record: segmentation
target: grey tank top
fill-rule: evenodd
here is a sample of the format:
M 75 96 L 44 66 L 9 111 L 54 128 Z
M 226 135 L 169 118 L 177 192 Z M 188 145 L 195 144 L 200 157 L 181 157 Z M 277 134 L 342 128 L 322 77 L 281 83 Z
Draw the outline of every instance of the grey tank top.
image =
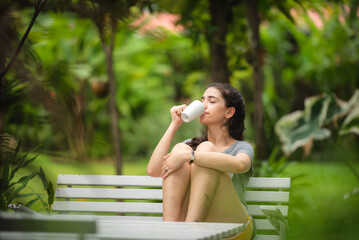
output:
M 245 153 L 249 155 L 251 159 L 252 163 L 250 170 L 244 173 L 236 174 L 230 173 L 234 186 L 239 197 L 244 206 L 247 207 L 247 205 L 245 201 L 245 193 L 246 187 L 250 177 L 253 175 L 253 164 L 254 152 L 253 148 L 248 142 L 244 141 L 236 141 L 236 142 L 226 149 L 223 153 L 235 156 L 240 153 Z

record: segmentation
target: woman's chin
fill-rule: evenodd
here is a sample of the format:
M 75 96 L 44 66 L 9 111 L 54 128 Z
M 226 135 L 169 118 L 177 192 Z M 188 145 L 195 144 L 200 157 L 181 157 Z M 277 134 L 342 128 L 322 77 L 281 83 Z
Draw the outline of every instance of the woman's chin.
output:
M 205 117 L 201 116 L 199 121 L 200 121 L 201 124 L 207 125 L 207 121 L 206 121 Z

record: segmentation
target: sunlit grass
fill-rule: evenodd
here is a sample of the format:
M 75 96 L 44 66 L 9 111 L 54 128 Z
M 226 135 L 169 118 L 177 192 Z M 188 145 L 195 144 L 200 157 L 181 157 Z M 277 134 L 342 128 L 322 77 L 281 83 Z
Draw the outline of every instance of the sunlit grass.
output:
M 359 196 L 348 199 L 344 199 L 344 194 L 352 191 L 355 187 L 359 187 L 359 183 L 347 166 L 341 163 L 335 162 L 319 162 L 315 163 L 303 163 L 294 165 L 287 169 L 286 173 L 289 177 L 298 174 L 305 174 L 301 177 L 293 180 L 291 191 L 289 218 L 291 229 L 289 233 L 289 239 L 353 239 L 359 236 Z M 359 171 L 359 164 L 355 164 L 355 168 Z

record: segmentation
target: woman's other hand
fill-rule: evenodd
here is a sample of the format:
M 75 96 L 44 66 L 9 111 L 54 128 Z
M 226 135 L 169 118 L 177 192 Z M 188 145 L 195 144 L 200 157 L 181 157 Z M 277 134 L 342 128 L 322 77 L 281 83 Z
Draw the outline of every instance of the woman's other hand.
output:
M 164 158 L 164 161 L 162 165 L 161 174 L 161 178 L 165 179 L 166 178 L 172 173 L 174 172 L 181 167 L 182 167 L 187 161 L 188 163 L 191 155 L 191 151 L 189 150 L 183 150 L 185 151 L 180 151 L 167 154 Z

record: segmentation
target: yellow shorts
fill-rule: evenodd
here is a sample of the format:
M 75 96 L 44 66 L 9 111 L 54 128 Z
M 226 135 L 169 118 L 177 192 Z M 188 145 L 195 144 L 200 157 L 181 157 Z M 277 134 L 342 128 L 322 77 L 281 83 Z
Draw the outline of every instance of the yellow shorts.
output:
M 253 221 L 251 217 L 250 217 L 247 212 L 248 220 L 248 221 L 245 226 L 245 229 L 241 232 L 228 238 L 223 238 L 226 240 L 250 240 L 253 234 Z

